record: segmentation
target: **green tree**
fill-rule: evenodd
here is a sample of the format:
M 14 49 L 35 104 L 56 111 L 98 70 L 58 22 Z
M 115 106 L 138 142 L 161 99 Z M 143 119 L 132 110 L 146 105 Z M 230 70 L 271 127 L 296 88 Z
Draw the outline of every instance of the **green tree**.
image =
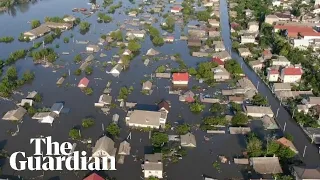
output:
M 205 107 L 205 105 L 201 103 L 196 101 L 197 102 L 194 102 L 189 105 L 189 109 L 190 107 L 191 112 L 195 113 L 199 113 L 203 111 Z
M 73 139 L 74 140 L 82 138 L 81 137 L 80 133 L 78 129 L 73 128 L 73 130 L 72 128 L 69 132 L 69 137 Z
M 151 141 L 153 146 L 156 147 L 161 147 L 166 143 L 169 141 L 168 136 L 166 133 L 156 132 L 154 132 L 151 137 Z
M 42 96 L 38 93 L 37 93 L 34 98 L 35 102 L 41 102 L 42 100 Z
M 153 44 L 158 46 L 159 44 L 159 46 L 164 44 L 164 42 L 163 38 L 159 36 L 155 36 L 152 40 Z
M 200 125 L 201 130 L 210 130 L 215 129 L 215 126 L 220 125 L 224 126 L 225 125 L 227 124 L 227 120 L 226 120 L 225 116 L 207 116 L 209 117 L 205 117 L 202 122 L 201 127 Z
M 78 54 L 74 57 L 74 62 L 76 63 L 80 63 L 82 60 L 81 56 L 82 55 Z
M 111 32 L 110 36 L 111 36 L 112 39 L 119 41 L 123 41 L 123 35 L 121 31 L 119 30 Z
M 133 52 L 137 52 L 141 49 L 141 45 L 136 41 L 134 40 L 130 40 L 128 44 L 128 49 Z
M 80 28 L 80 31 L 88 31 L 90 28 L 91 24 L 87 22 L 83 21 L 79 24 Z
M 189 68 L 188 71 L 189 74 L 192 75 L 196 75 L 197 73 L 196 69 L 194 68 Z
M 7 70 L 6 75 L 8 79 L 8 80 L 12 82 L 13 81 L 17 81 L 18 80 L 18 76 L 16 67 L 12 66 L 10 66 Z
M 31 106 L 27 108 L 27 111 L 30 116 L 34 116 L 37 112 L 37 110 L 33 107 Z
M 207 22 L 210 17 L 210 12 L 206 11 L 200 11 L 196 14 L 198 21 L 206 21 Z
M 210 109 L 210 112 L 215 113 L 224 114 L 227 108 L 226 105 L 218 103 L 213 103 Z
M 1 37 L 0 40 L 0 44 L 1 42 L 8 43 L 12 43 L 10 42 L 14 41 L 14 37 L 7 36 L 5 37 Z
M 86 118 L 82 120 L 82 127 L 84 128 L 88 128 L 93 126 L 95 122 L 93 118 Z
M 118 99 L 122 99 L 126 100 L 128 97 L 128 95 L 134 90 L 131 90 L 126 87 L 121 87 L 119 92 Z
M 162 66 L 157 67 L 156 72 L 159 73 L 164 73 L 166 71 L 166 67 L 164 65 L 160 65 Z
M 255 95 L 254 95 L 252 100 L 252 104 L 255 105 L 260 106 L 264 106 L 268 105 L 267 99 L 259 93 Z
M 22 79 L 24 82 L 28 82 L 28 83 L 32 81 L 35 77 L 35 74 L 29 70 L 25 71 L 27 72 L 24 72 Z
M 39 20 L 32 20 L 31 23 L 31 28 L 33 29 L 39 27 L 41 24 Z
M 74 75 L 78 76 L 81 75 L 82 72 L 81 69 L 77 69 L 76 71 L 75 69 Z
M 93 72 L 93 68 L 90 66 L 89 66 L 85 68 L 85 74 L 87 75 L 91 75 Z
M 67 37 L 64 38 L 64 43 L 69 43 L 69 38 Z
M 256 135 L 252 135 L 250 136 L 249 136 L 247 144 L 247 149 L 246 149 L 248 153 L 249 156 L 252 157 L 258 157 L 262 155 L 263 153 L 262 145 L 262 141 L 255 136 Z
M 232 117 L 231 122 L 233 126 L 242 126 L 247 124 L 248 122 L 248 117 L 244 114 L 240 112 L 238 112 L 235 114 L 236 115 Z
M 242 106 L 241 105 L 234 102 L 232 102 L 230 103 L 231 107 L 231 110 L 237 113 L 237 112 L 241 112 L 242 110 Z
M 151 176 L 153 177 L 149 177 L 148 180 L 159 180 L 159 178 L 155 177 Z
M 84 88 L 84 93 L 87 95 L 92 95 L 93 93 L 93 89 L 89 87 L 85 87 L 87 88 Z
M 190 125 L 189 125 L 185 123 L 180 125 L 179 124 L 176 128 L 176 132 L 180 135 L 183 135 L 188 133 L 190 130 Z
M 111 135 L 111 136 L 116 137 L 120 134 L 120 129 L 118 125 L 114 123 L 112 123 L 106 128 L 106 132 Z
M 225 66 L 226 70 L 232 74 L 232 75 L 236 76 L 243 73 L 243 71 L 241 67 L 237 61 L 232 59 L 233 60 L 230 60 L 226 61 Z

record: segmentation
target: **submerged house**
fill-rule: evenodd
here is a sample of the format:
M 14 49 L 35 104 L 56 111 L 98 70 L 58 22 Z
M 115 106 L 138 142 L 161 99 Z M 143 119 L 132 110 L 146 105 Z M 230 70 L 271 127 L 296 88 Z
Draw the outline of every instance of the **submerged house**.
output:
M 78 86 L 80 88 L 86 88 L 88 86 L 89 82 L 89 80 L 85 77 L 83 78 L 79 81 Z
M 45 34 L 50 32 L 50 28 L 44 25 L 42 25 L 29 31 L 23 33 L 25 39 L 26 38 L 30 38 L 28 39 L 33 40 L 37 38 L 45 35 Z
M 64 104 L 62 103 L 54 103 L 50 110 L 52 112 L 58 115 L 59 115 L 62 110 L 64 106 Z
M 89 45 L 86 47 L 86 51 L 91 52 L 99 52 L 100 51 L 100 47 L 97 45 Z
M 106 73 L 109 73 L 116 77 L 118 77 L 123 69 L 123 66 L 119 64 L 118 64 L 115 66 L 108 72 Z
M 142 90 L 151 90 L 152 86 L 152 82 L 151 81 L 148 81 L 144 82 L 142 86 Z
M 196 140 L 194 135 L 189 132 L 187 134 L 183 135 L 180 136 L 181 142 L 181 146 L 186 147 L 196 147 Z
M 144 163 L 142 166 L 143 168 L 144 178 L 155 177 L 159 178 L 163 178 L 163 171 L 162 154 L 160 153 L 157 153 L 153 154 L 145 154 Z
M 277 174 L 282 173 L 282 169 L 280 164 L 279 159 L 278 157 L 254 157 L 250 158 L 250 165 L 253 166 L 254 171 L 260 174 Z
M 22 107 L 20 107 L 17 109 L 9 111 L 4 115 L 2 119 L 4 120 L 8 120 L 15 121 L 22 120 L 23 116 L 26 114 L 27 110 Z
M 131 148 L 130 143 L 126 142 L 128 141 L 124 141 L 122 142 L 121 142 L 119 146 L 118 153 L 120 155 L 130 155 L 130 152 Z
M 95 173 L 93 173 L 91 174 L 82 180 L 106 180 L 104 178 Z
M 166 116 L 161 112 L 157 111 L 151 111 L 139 110 L 135 110 L 133 111 L 129 111 L 127 116 L 126 119 L 126 124 L 131 127 L 151 128 L 159 129 L 161 127 L 165 127 L 166 120 Z
M 34 119 L 38 120 L 39 123 L 45 123 L 52 124 L 54 120 L 57 115 L 58 114 L 56 114 L 52 112 L 39 112 L 41 113 L 37 113 L 31 118 Z
M 104 136 L 99 139 L 99 141 L 98 139 L 95 145 L 92 149 L 92 157 L 114 157 L 116 153 L 116 150 L 118 150 L 114 147 L 114 143 L 115 144 L 113 140 L 106 136 Z

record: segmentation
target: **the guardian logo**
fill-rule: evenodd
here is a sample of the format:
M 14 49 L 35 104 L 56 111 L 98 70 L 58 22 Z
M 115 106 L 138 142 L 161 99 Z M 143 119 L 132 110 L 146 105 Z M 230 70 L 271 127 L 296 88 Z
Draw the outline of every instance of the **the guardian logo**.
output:
M 11 168 L 17 171 L 29 170 L 32 171 L 49 171 L 64 170 L 66 169 L 71 171 L 76 170 L 91 170 L 89 171 L 98 170 L 116 170 L 115 165 L 115 157 L 112 156 L 108 157 L 87 157 L 86 151 L 82 151 L 80 156 L 80 151 L 73 151 L 72 149 L 73 145 L 69 142 L 65 142 L 60 145 L 58 142 L 52 142 L 51 136 L 44 138 L 30 138 L 30 145 L 34 142 L 35 146 L 35 152 L 33 156 L 26 157 L 26 153 L 21 151 L 13 153 L 10 157 L 10 164 Z M 46 146 L 46 150 L 47 151 L 43 152 L 41 146 L 42 141 Z

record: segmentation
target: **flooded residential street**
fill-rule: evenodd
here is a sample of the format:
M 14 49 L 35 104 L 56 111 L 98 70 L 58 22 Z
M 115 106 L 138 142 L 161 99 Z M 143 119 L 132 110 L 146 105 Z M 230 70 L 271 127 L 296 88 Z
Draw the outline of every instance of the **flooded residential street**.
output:
M 295 140 L 294 143 L 296 147 L 300 153 L 301 158 L 307 165 L 312 166 L 319 166 L 320 162 L 319 148 L 315 145 L 310 143 L 310 141 L 301 128 L 291 117 L 291 116 L 288 112 L 284 107 L 280 105 L 280 101 L 274 96 L 269 88 L 261 79 L 254 70 L 252 70 L 249 66 L 237 52 L 232 51 L 232 58 L 238 61 L 242 66 L 243 71 L 244 71 L 246 76 L 251 80 L 254 85 L 258 86 L 258 90 L 263 96 L 267 97 L 269 103 L 274 114 L 278 114 L 276 120 L 283 131 L 285 125 L 286 123 L 285 132 L 293 135 Z M 226 48 L 231 49 L 232 47 L 232 43 L 230 37 L 230 30 L 227 4 L 226 0 L 220 0 L 220 9 L 221 17 L 220 21 L 222 29 L 222 35 Z M 306 156 L 302 157 L 305 147 L 306 149 L 305 155 Z
M 101 67 L 102 62 L 110 60 L 117 50 L 101 51 L 108 56 L 100 58 L 95 54 L 98 61 L 95 65 L 93 75 L 89 76 L 90 84 L 94 91 L 93 96 L 86 96 L 78 87 L 74 87 L 83 76 L 71 76 L 66 78 L 67 86 L 57 87 L 56 82 L 63 73 L 74 72 L 80 65 L 74 65 L 73 58 L 76 54 L 85 50 L 86 45 L 78 44 L 72 42 L 77 40 L 81 41 L 88 40 L 93 43 L 97 43 L 100 35 L 116 29 L 118 24 L 122 24 L 127 17 L 120 9 L 115 14 L 113 22 L 108 24 L 96 22 L 96 15 L 86 17 L 78 13 L 73 15 L 79 16 L 92 24 L 90 31 L 84 35 L 80 34 L 78 28 L 63 33 L 60 39 L 56 39 L 52 45 L 59 44 L 60 48 L 54 50 L 60 54 L 59 59 L 56 63 L 62 66 L 54 72 L 52 68 L 45 68 L 39 65 L 35 66 L 30 57 L 20 60 L 16 64 L 19 73 L 29 69 L 35 72 L 36 78 L 33 83 L 22 87 L 21 92 L 25 95 L 29 92 L 35 90 L 41 93 L 43 97 L 43 107 L 49 107 L 58 100 L 65 102 L 65 107 L 71 110 L 67 113 L 61 115 L 54 122 L 52 127 L 48 124 L 41 124 L 27 116 L 23 119 L 23 123 L 19 125 L 19 132 L 17 136 L 11 136 L 9 132 L 16 131 L 18 125 L 9 121 L 0 121 L 1 133 L 0 132 L 1 147 L 10 153 L 24 150 L 28 156 L 34 152 L 34 147 L 29 144 L 30 137 L 52 136 L 54 141 L 63 142 L 68 141 L 73 142 L 68 136 L 69 130 L 75 126 L 80 126 L 82 119 L 89 116 L 95 118 L 95 126 L 81 131 L 82 138 L 92 138 L 93 143 L 103 134 L 102 127 L 108 125 L 111 121 L 114 112 L 120 115 L 119 121 L 121 129 L 121 136 L 116 141 L 116 145 L 128 136 L 129 131 L 125 124 L 124 120 L 126 113 L 119 108 L 112 109 L 108 115 L 103 114 L 100 109 L 94 107 L 107 83 L 112 80 L 112 90 L 111 94 L 115 99 L 118 95 L 119 89 L 123 86 L 134 86 L 134 91 L 128 98 L 129 102 L 154 105 L 162 99 L 170 100 L 172 108 L 168 116 L 169 123 L 186 122 L 194 126 L 201 123 L 202 116 L 206 113 L 196 115 L 191 113 L 187 104 L 178 101 L 178 96 L 168 94 L 167 86 L 171 86 L 171 81 L 164 79 L 155 79 L 155 88 L 151 96 L 145 96 L 141 94 L 141 80 L 148 79 L 157 67 L 162 64 L 172 64 L 172 68 L 177 65 L 170 60 L 151 61 L 146 68 L 141 57 L 152 47 L 164 55 L 180 54 L 185 63 L 190 67 L 195 67 L 197 63 L 208 60 L 210 58 L 197 58 L 190 56 L 186 41 L 179 40 L 161 47 L 154 47 L 148 36 L 144 41 L 139 55 L 131 62 L 130 67 L 117 78 L 105 73 L 105 68 Z M 204 140 L 205 133 L 193 126 L 192 131 L 196 136 L 198 144 L 197 148 L 188 150 L 188 155 L 175 164 L 165 165 L 165 173 L 168 179 L 201 180 L 203 174 L 221 179 L 230 177 L 237 178 L 243 178 L 242 168 L 232 164 L 221 164 L 221 173 L 212 168 L 212 163 L 218 160 L 218 155 L 223 155 L 231 159 L 237 154 L 241 154 L 245 146 L 245 140 L 243 136 L 231 135 L 213 135 L 209 142 Z M 33 19 L 43 19 L 47 16 L 59 16 L 70 13 L 73 7 L 89 7 L 86 1 L 70 0 L 66 1 L 60 0 L 45 0 L 32 4 L 26 4 L 17 6 L 8 13 L 3 13 L 0 17 L 0 23 L 7 25 L 0 30 L 0 34 L 4 36 L 12 36 L 16 37 L 22 32 L 29 30 L 31 25 L 26 23 Z M 103 173 L 118 179 L 141 179 L 141 159 L 151 145 L 147 133 L 133 131 L 131 140 L 132 152 L 136 157 L 126 157 L 124 165 L 117 165 L 117 171 Z M 2 167 L 2 174 L 13 176 L 19 175 L 27 179 L 80 179 L 90 172 L 70 172 L 66 171 L 52 172 L 35 172 L 28 171 L 18 172 L 11 169 L 7 160 Z M 10 44 L 0 44 L 0 59 L 5 59 L 13 50 L 31 47 L 33 42 L 25 43 L 15 41 Z M 15 108 L 15 103 L 25 96 L 17 94 L 13 96 L 13 101 L 0 100 L 0 113 L 3 114 L 7 111 Z M 221 83 L 213 88 L 209 88 L 206 93 L 213 94 L 218 90 L 224 88 L 225 84 Z M 85 150 L 90 154 L 92 149 L 78 142 L 77 150 Z M 182 29 L 176 24 L 174 38 L 179 39 Z M 67 45 L 63 43 L 63 37 L 69 37 L 72 33 L 74 36 Z M 129 2 L 124 0 L 122 9 L 134 6 Z M 71 55 L 61 55 L 65 51 L 69 51 Z M 189 84 L 189 88 L 198 82 L 193 81 Z M 154 25 L 159 28 L 160 21 Z M 42 42 L 41 38 L 34 42 Z

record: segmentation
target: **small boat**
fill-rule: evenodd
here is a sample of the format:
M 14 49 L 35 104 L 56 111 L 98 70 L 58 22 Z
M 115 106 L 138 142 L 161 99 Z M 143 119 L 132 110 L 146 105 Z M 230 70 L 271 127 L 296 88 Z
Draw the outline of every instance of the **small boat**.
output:
M 80 8 L 80 11 L 85 12 L 83 11 L 87 11 L 87 9 L 85 8 Z
M 62 52 L 63 55 L 69 55 L 71 53 L 67 52 Z
M 73 8 L 72 12 L 78 12 L 80 10 L 77 8 Z

